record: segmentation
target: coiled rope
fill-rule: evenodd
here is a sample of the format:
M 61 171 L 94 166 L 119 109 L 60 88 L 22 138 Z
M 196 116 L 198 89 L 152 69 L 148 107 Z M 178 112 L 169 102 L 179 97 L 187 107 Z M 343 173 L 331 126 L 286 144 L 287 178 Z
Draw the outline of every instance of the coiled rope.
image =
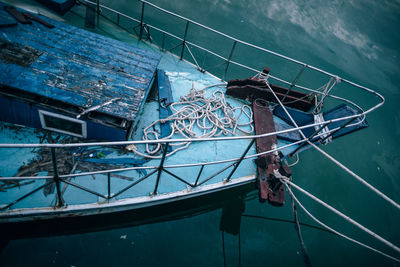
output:
M 239 131 L 246 134 L 250 134 L 254 131 L 253 122 L 253 115 L 251 107 L 247 105 L 243 105 L 238 107 L 233 107 L 226 101 L 224 92 L 217 90 L 213 92 L 211 97 L 207 98 L 205 89 L 216 86 L 207 86 L 201 90 L 195 90 L 194 85 L 186 96 L 181 97 L 179 102 L 175 102 L 168 105 L 174 113 L 165 119 L 158 119 L 143 129 L 143 140 L 159 140 L 159 132 L 155 131 L 155 126 L 162 123 L 170 123 L 171 133 L 163 139 L 169 139 L 178 134 L 180 138 L 204 138 L 217 137 L 221 135 L 234 135 Z M 127 149 L 141 156 L 148 158 L 161 158 L 162 144 L 151 145 L 146 144 L 144 152 L 139 151 L 135 145 L 128 146 Z M 170 147 L 177 147 L 165 155 L 168 156 L 188 147 L 192 142 L 181 142 L 179 143 L 170 143 Z M 239 124 L 243 115 L 246 121 Z

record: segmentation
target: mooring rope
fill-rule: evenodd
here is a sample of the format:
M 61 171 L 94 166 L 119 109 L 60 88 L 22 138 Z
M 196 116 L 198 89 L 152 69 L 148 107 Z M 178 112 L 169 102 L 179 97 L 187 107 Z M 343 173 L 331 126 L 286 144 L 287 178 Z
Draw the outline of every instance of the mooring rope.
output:
M 293 196 L 291 196 L 291 202 L 293 214 L 294 216 L 295 228 L 299 239 L 302 252 L 304 261 L 306 265 L 306 266 L 310 267 L 312 266 L 310 258 L 304 241 L 301 230 L 300 223 L 298 218 L 298 214 L 297 209 Z
M 331 206 L 318 198 L 307 191 L 303 189 L 289 180 L 281 177 L 282 184 L 283 183 L 289 192 L 296 201 L 304 210 L 303 206 L 299 202 L 292 191 L 291 192 L 290 186 L 295 188 L 312 199 L 341 217 L 347 221 L 354 225 L 361 230 L 367 233 L 376 239 L 400 253 L 400 248 L 380 236 L 359 223 L 349 217 Z M 327 228 L 343 237 L 345 236 L 330 228 Z M 373 250 L 379 253 L 377 250 L 371 248 L 364 244 L 363 246 Z M 326 227 L 328 227 L 319 221 L 315 221 Z M 400 262 L 399 258 L 395 260 Z M 347 239 L 351 240 L 348 237 Z M 357 242 L 355 243 L 361 244 Z M 384 254 L 387 256 L 389 255 Z M 394 259 L 393 257 L 390 258 Z M 311 217 L 314 218 L 316 217 Z
M 306 137 L 301 129 L 298 129 L 299 134 L 303 137 L 306 142 L 333 162 L 338 166 L 344 170 L 359 181 L 366 186 L 375 193 L 387 201 L 400 211 L 400 205 L 380 191 L 371 185 L 359 176 L 335 159 L 312 142 Z M 286 114 L 291 121 L 293 125 L 297 128 L 299 127 L 295 120 L 293 118 L 279 99 L 276 94 L 272 89 L 268 81 L 264 80 L 266 84 L 271 91 L 278 103 L 283 109 Z M 332 82 L 335 84 L 339 81 L 337 79 Z M 335 85 L 332 85 L 332 89 L 333 87 Z M 330 88 L 329 91 L 331 90 Z
M 336 84 L 340 83 L 341 80 L 340 79 L 337 75 L 336 77 L 331 77 L 329 81 L 323 86 L 316 90 L 318 91 L 322 91 L 321 101 L 320 99 L 319 102 L 317 97 L 315 98 L 316 104 L 314 109 L 312 113 L 315 115 L 320 113 L 321 110 L 324 103 L 324 100 L 326 97 L 331 91 Z
M 174 102 L 169 105 L 173 114 L 164 119 L 158 119 L 143 129 L 143 140 L 159 140 L 159 133 L 155 130 L 155 126 L 162 123 L 170 123 L 171 133 L 163 139 L 168 139 L 177 134 L 185 138 L 202 138 L 217 137 L 221 135 L 234 135 L 239 131 L 246 134 L 250 134 L 254 131 L 253 122 L 253 115 L 251 107 L 247 105 L 243 105 L 238 107 L 233 107 L 226 101 L 224 92 L 217 90 L 213 92 L 211 97 L 207 98 L 205 89 L 211 87 L 211 85 L 201 90 L 196 90 L 193 86 L 187 95 L 180 98 L 180 102 Z M 149 158 L 161 158 L 159 154 L 162 148 L 161 144 L 152 145 L 146 144 L 145 152 L 140 152 L 133 144 L 126 148 L 141 156 Z M 169 156 L 180 150 L 187 148 L 192 142 L 181 142 L 177 143 L 170 143 L 170 146 L 178 147 L 165 155 Z M 247 118 L 247 122 L 238 123 L 242 116 Z M 248 130 L 244 129 L 248 126 Z
M 303 189 L 299 187 L 290 181 L 281 179 L 290 192 L 290 188 L 286 185 L 289 184 L 321 204 L 357 227 L 385 244 L 400 253 L 400 248 L 378 235 L 370 230 L 339 211 L 335 209 L 326 203 L 322 201 Z M 361 181 L 376 193 L 382 197 L 397 208 L 399 209 L 400 205 L 398 204 L 362 179 L 328 154 L 306 138 L 302 130 L 300 128 L 299 131 L 300 135 L 313 147 L 319 151 L 330 159 L 336 164 L 341 167 L 349 173 L 354 177 Z M 279 99 L 275 93 L 271 88 L 268 81 L 265 81 L 275 98 L 279 104 L 283 109 L 295 127 L 298 127 L 297 123 L 295 122 L 293 118 Z M 389 255 L 385 254 L 386 255 L 390 257 Z
M 338 166 L 348 173 L 367 187 L 374 192 L 379 196 L 391 204 L 400 211 L 400 204 L 399 204 L 390 198 L 373 186 L 367 182 L 348 168 L 330 155 L 326 152 L 311 142 L 309 142 L 312 146 L 326 157 L 332 161 Z
M 296 197 L 292 191 L 290 187 L 291 185 L 314 200 L 326 207 L 330 206 L 329 209 L 334 210 L 342 217 L 349 221 L 350 218 L 345 215 L 341 213 L 335 209 L 301 188 L 290 181 L 286 179 L 280 179 L 292 197 L 308 216 L 320 225 L 330 231 L 346 239 L 359 245 L 375 252 L 393 260 L 400 263 L 400 259 L 394 257 L 383 252 L 379 250 L 369 246 L 359 241 L 345 235 L 339 232 L 325 224 L 312 215 L 302 204 Z M 388 245 L 394 249 L 399 252 L 399 248 L 379 236 L 368 229 L 363 227 L 373 234 L 373 236 Z M 356 223 L 359 225 L 361 224 Z

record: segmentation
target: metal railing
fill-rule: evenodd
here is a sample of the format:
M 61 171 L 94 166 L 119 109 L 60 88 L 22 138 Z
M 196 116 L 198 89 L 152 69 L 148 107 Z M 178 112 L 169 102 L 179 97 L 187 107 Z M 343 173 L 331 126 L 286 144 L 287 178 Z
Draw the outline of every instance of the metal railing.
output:
M 256 73 L 260 73 L 260 70 L 248 66 L 239 62 L 232 60 L 237 44 L 241 44 L 248 48 L 252 48 L 270 55 L 273 55 L 283 60 L 297 64 L 302 67 L 297 74 L 292 82 L 280 78 L 270 74 L 270 78 L 288 85 L 290 89 L 294 87 L 308 91 L 312 93 L 322 94 L 316 90 L 296 84 L 307 68 L 318 72 L 332 78 L 338 79 L 342 82 L 370 93 L 378 97 L 380 102 L 364 113 L 368 113 L 384 104 L 385 98 L 377 92 L 371 89 L 348 80 L 321 69 L 292 58 L 273 51 L 236 38 L 180 15 L 167 10 L 145 0 L 137 0 L 141 5 L 141 10 L 140 19 L 137 19 L 106 6 L 99 3 L 99 0 L 95 3 L 88 0 L 81 0 L 81 2 L 97 6 L 97 10 L 98 14 L 110 20 L 120 27 L 120 16 L 138 24 L 133 27 L 134 31 L 138 36 L 139 40 L 143 40 L 143 33 L 151 41 L 150 29 L 151 29 L 163 34 L 162 42 L 160 49 L 164 51 L 165 37 L 168 36 L 179 41 L 180 43 L 168 51 L 171 51 L 180 46 L 179 58 L 183 60 L 183 55 L 186 49 L 200 72 L 205 70 L 199 64 L 188 45 L 195 47 L 207 53 L 225 61 L 226 66 L 223 76 L 227 75 L 230 63 Z M 226 51 L 228 56 L 227 58 L 211 50 L 211 48 L 206 48 L 187 39 L 189 27 L 190 23 L 232 41 L 232 47 Z M 145 7 L 147 6 L 158 10 L 163 13 L 182 20 L 185 24 L 185 30 L 182 38 L 167 31 L 145 22 Z M 116 15 L 115 20 L 107 17 L 102 13 L 103 9 L 108 11 Z M 337 98 L 332 93 L 328 97 Z M 139 32 L 135 31 L 139 27 Z M 342 97 L 340 100 L 344 100 Z M 354 104 L 350 101 L 349 103 Z
M 172 37 L 181 43 L 169 50 L 182 47 L 177 56 L 182 60 L 186 49 L 199 71 L 204 71 L 196 59 L 189 46 L 195 47 L 209 54 L 225 61 L 224 77 L 228 74 L 230 63 L 258 74 L 260 71 L 232 60 L 237 44 L 241 44 L 275 56 L 283 60 L 292 62 L 302 66 L 292 83 L 271 75 L 270 78 L 288 85 L 290 89 L 297 88 L 321 95 L 320 91 L 305 87 L 297 84 L 305 69 L 311 69 L 333 78 L 338 79 L 354 87 L 372 94 L 380 99 L 379 103 L 364 111 L 360 106 L 345 98 L 329 94 L 328 97 L 349 103 L 361 111 L 359 114 L 344 117 L 270 133 L 248 136 L 234 136 L 228 137 L 176 139 L 167 140 L 163 139 L 146 141 L 140 140 L 132 141 L 86 143 L 54 144 L 0 144 L 0 148 L 50 148 L 54 175 L 50 176 L 16 177 L 0 177 L 0 182 L 15 180 L 30 180 L 47 179 L 51 180 L 7 204 L 0 207 L 0 211 L 8 210 L 16 204 L 47 186 L 52 184 L 56 184 L 57 207 L 62 207 L 66 205 L 63 199 L 63 194 L 60 188 L 60 183 L 64 183 L 104 199 L 108 201 L 115 198 L 155 174 L 157 175 L 154 188 L 150 193 L 157 196 L 161 177 L 164 172 L 189 187 L 194 188 L 201 186 L 228 169 L 233 168 L 224 181 L 229 182 L 242 162 L 256 157 L 299 145 L 301 148 L 314 138 L 322 137 L 321 129 L 335 122 L 344 121 L 343 125 L 334 129 L 330 129 L 327 136 L 323 137 L 324 140 L 344 127 L 348 127 L 355 119 L 362 117 L 361 123 L 366 114 L 380 107 L 385 101 L 383 96 L 373 90 L 336 76 L 330 73 L 283 55 L 238 39 L 189 19 L 164 9 L 144 0 L 138 0 L 142 6 L 139 20 L 101 4 L 99 0 L 95 3 L 87 0 L 81 0 L 81 2 L 96 6 L 98 17 L 105 16 L 101 9 L 107 10 L 116 15 L 114 23 L 119 26 L 121 17 L 138 24 L 132 28 L 137 34 L 140 41 L 143 37 L 152 42 L 150 29 L 162 33 L 163 38 L 159 49 L 164 50 L 166 36 Z M 60 149 L 95 146 L 123 146 L 146 144 L 160 144 L 165 148 L 160 163 L 156 166 L 141 166 L 76 173 L 62 174 L 58 173 L 56 148 Z M 166 152 L 170 143 L 189 142 L 228 141 L 243 140 L 245 139 L 250 141 L 239 158 L 230 158 L 217 161 L 202 163 L 184 163 L 176 165 L 165 165 Z M 274 135 L 299 131 L 311 127 L 320 129 L 315 131 L 313 135 L 293 143 L 260 153 L 247 155 L 256 139 Z M 219 35 L 232 41 L 232 46 L 228 52 L 228 57 L 223 57 L 209 48 L 205 48 L 188 40 L 187 35 L 192 24 Z M 146 23 L 145 11 L 147 6 L 179 19 L 185 23 L 185 30 L 183 36 L 179 37 L 167 31 Z M 151 171 L 113 194 L 111 186 L 111 175 L 114 173 L 134 170 L 151 170 Z M 70 181 L 71 178 L 83 177 L 88 175 L 105 175 L 107 179 L 107 194 L 102 194 Z M 192 183 L 170 171 L 169 168 L 189 168 L 191 167 L 201 167 L 194 177 L 196 182 Z M 201 179 L 205 166 L 220 164 L 229 163 L 208 177 Z
M 250 155 L 247 155 L 257 138 L 267 137 L 273 135 L 301 130 L 306 128 L 313 127 L 319 124 L 311 124 L 295 128 L 260 135 L 246 136 L 240 136 L 194 139 L 182 139 L 139 141 L 132 141 L 110 142 L 88 143 L 54 144 L 0 144 L 0 148 L 46 148 L 50 150 L 54 176 L 40 176 L 0 177 L 0 182 L 24 180 L 50 180 L 6 205 L 0 206 L 0 211 L 4 211 L 9 209 L 16 204 L 42 189 L 55 183 L 56 187 L 56 202 L 55 206 L 59 208 L 67 204 L 63 199 L 63 194 L 60 188 L 60 183 L 64 183 L 108 201 L 114 199 L 133 187 L 157 173 L 157 178 L 154 186 L 154 190 L 148 193 L 154 196 L 158 194 L 157 190 L 159 186 L 162 173 L 165 172 L 175 179 L 192 188 L 200 187 L 223 172 L 233 167 L 229 174 L 225 179 L 225 182 L 229 182 L 239 166 L 245 160 L 249 160 L 264 155 L 276 152 L 294 146 L 303 144 L 312 138 L 304 139 L 266 151 Z M 156 166 L 147 166 L 129 167 L 96 171 L 65 174 L 59 174 L 58 170 L 56 149 L 62 149 L 94 146 L 98 146 L 133 145 L 145 144 L 161 144 L 164 148 L 160 163 Z M 239 158 L 232 158 L 216 161 L 201 163 L 186 163 L 175 165 L 164 165 L 169 143 L 181 142 L 190 140 L 192 142 L 225 141 L 229 140 L 234 141 L 237 140 L 250 139 L 249 143 Z M 111 194 L 111 174 L 133 170 L 151 170 L 149 173 L 121 189 L 113 194 Z M 71 178 L 77 178 L 89 175 L 107 175 L 107 195 L 102 194 L 73 182 L 70 181 Z M 184 168 L 197 167 L 201 166 L 196 176 L 196 180 L 193 184 L 188 182 L 183 178 L 169 171 L 170 168 Z M 229 164 L 209 176 L 200 180 L 205 167 L 212 165 L 219 165 L 227 163 Z M 317 130 L 312 136 L 313 138 L 322 137 Z M 332 129 L 329 133 L 334 134 L 336 129 Z M 325 124 L 329 125 L 332 121 L 326 121 Z

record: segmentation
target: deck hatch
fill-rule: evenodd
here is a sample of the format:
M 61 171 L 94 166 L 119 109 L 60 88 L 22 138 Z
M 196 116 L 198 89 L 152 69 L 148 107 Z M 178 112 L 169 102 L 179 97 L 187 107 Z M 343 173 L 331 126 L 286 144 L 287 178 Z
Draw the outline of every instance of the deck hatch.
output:
M 87 134 L 86 122 L 84 121 L 73 118 L 59 114 L 46 111 L 42 110 L 39 110 L 39 115 L 42 128 L 70 135 L 79 137 L 86 138 Z

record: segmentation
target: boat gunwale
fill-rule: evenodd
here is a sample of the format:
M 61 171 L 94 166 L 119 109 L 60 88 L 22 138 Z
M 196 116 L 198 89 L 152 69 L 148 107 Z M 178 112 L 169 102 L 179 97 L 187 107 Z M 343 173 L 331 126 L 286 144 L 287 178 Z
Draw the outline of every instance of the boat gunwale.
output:
M 255 175 L 250 175 L 215 183 L 168 193 L 162 193 L 146 196 L 142 196 L 111 201 L 104 200 L 103 202 L 90 203 L 86 204 L 69 205 L 58 208 L 50 207 L 30 208 L 10 209 L 5 212 L 0 212 L 0 224 L 5 223 L 32 220 L 36 220 L 42 218 L 48 219 L 64 217 L 69 217 L 73 212 L 75 217 L 77 212 L 84 216 L 109 213 L 119 211 L 124 211 L 132 209 L 143 208 L 160 204 L 163 204 L 194 197 L 201 196 L 207 194 L 245 185 L 254 182 L 255 178 Z
M 325 71 L 289 57 L 241 40 L 207 26 L 175 13 L 164 9 L 156 5 L 145 0 L 136 0 L 153 7 L 163 12 L 191 23 L 230 39 L 279 57 L 312 69 L 339 80 L 366 91 L 380 98 L 380 102 L 367 110 L 363 110 L 360 106 L 349 100 L 332 94 L 326 96 L 349 103 L 359 110 L 361 113 L 354 115 L 344 117 L 306 125 L 302 126 L 260 135 L 223 137 L 201 138 L 172 139 L 142 140 L 104 142 L 82 143 L 56 144 L 33 144 L 29 143 L 9 144 L 0 144 L 0 148 L 20 148 L 25 147 L 34 148 L 45 147 L 50 148 L 96 146 L 126 145 L 170 143 L 187 141 L 187 142 L 210 141 L 235 140 L 238 139 L 252 139 L 265 137 L 278 134 L 287 133 L 313 127 L 323 127 L 332 123 L 362 117 L 360 121 L 347 126 L 348 127 L 360 124 L 364 121 L 367 114 L 380 107 L 385 103 L 385 98 L 377 92 L 371 89 L 342 78 Z M 82 1 L 108 10 L 116 14 L 121 15 L 133 21 L 143 24 L 143 22 L 104 5 L 87 0 Z M 268 76 L 286 84 L 318 94 L 322 94 L 322 92 L 309 88 L 288 82 L 272 75 Z M 145 25 L 148 26 L 192 45 L 194 44 L 168 32 L 148 24 Z M 242 64 L 230 60 L 218 55 L 221 59 L 259 73 L 259 71 Z M 217 54 L 207 50 L 207 51 L 217 56 Z M 206 49 L 199 46 L 195 45 L 199 48 Z M 195 65 L 185 60 L 190 64 Z M 175 54 L 169 53 L 175 56 Z
M 379 93 L 365 86 L 358 84 L 347 79 L 343 78 L 321 69 L 284 55 L 262 47 L 253 44 L 239 39 L 232 36 L 219 31 L 207 26 L 188 18 L 165 9 L 145 0 L 136 0 L 142 3 L 150 6 L 163 12 L 186 21 L 210 31 L 244 45 L 267 53 L 292 62 L 302 66 L 306 68 L 309 68 L 326 75 L 332 78 L 339 79 L 344 82 L 373 94 L 374 95 L 381 99 L 380 103 L 373 107 L 375 109 L 384 104 L 385 98 Z M 226 58 L 195 44 L 168 32 L 146 23 L 145 25 L 168 35 L 186 43 L 193 45 L 222 59 L 226 61 L 248 69 L 260 74 L 260 71 L 249 67 Z M 84 2 L 97 6 L 98 10 L 97 11 L 100 15 L 100 7 L 108 10 L 118 15 L 124 16 L 124 17 L 136 22 L 140 23 L 141 26 L 145 24 L 141 21 L 102 4 L 101 5 L 99 0 L 97 3 L 89 0 L 81 0 Z M 293 84 L 273 76 L 269 75 L 272 78 L 289 85 Z M 312 89 L 294 84 L 293 86 L 309 91 L 313 91 Z M 365 113 L 369 113 L 369 111 Z
M 344 101 L 354 106 L 362 112 L 354 115 L 306 125 L 289 129 L 259 135 L 241 136 L 202 138 L 174 139 L 145 140 L 112 142 L 79 143 L 59 144 L 0 144 L 0 148 L 59 148 L 76 147 L 99 146 L 129 145 L 144 144 L 167 144 L 177 142 L 221 141 L 249 139 L 250 140 L 285 133 L 289 133 L 295 131 L 300 131 L 305 128 L 326 126 L 334 122 L 359 118 L 363 118 L 358 122 L 351 125 L 361 124 L 365 119 L 365 115 L 384 104 L 385 98 L 380 94 L 368 88 L 331 74 L 327 72 L 301 62 L 271 51 L 240 40 L 174 13 L 163 9 L 153 4 L 143 0 L 138 0 L 144 4 L 147 4 L 169 14 L 195 24 L 206 29 L 243 44 L 274 55 L 301 65 L 306 68 L 310 68 L 336 79 L 347 83 L 353 86 L 366 91 L 380 98 L 380 102 L 374 106 L 365 111 L 356 104 L 349 100 L 341 97 L 330 94 L 326 96 Z M 136 167 L 101 171 L 97 172 L 90 172 L 75 174 L 66 174 L 58 176 L 61 178 L 76 177 L 91 174 L 96 174 L 118 172 L 131 170 L 150 169 L 160 168 L 157 166 L 144 166 L 142 167 Z M 223 57 L 211 51 L 201 47 L 174 35 L 150 25 L 146 25 L 187 43 L 193 45 L 225 60 L 230 63 L 240 66 L 259 73 L 259 71 L 242 64 Z M 238 158 L 215 162 L 199 163 L 164 166 L 164 168 L 201 166 L 237 161 Z M 42 179 L 55 178 L 52 176 L 43 176 L 39 177 L 0 177 L 0 181 L 8 180 L 29 179 Z M 273 152 L 284 148 L 285 146 L 265 152 L 247 156 L 244 158 L 246 159 Z M 313 93 L 322 94 L 321 92 L 295 84 L 293 86 L 299 88 L 313 92 Z M 305 138 L 301 140 L 287 145 L 287 147 L 302 143 L 306 143 L 309 139 Z M 99 5 L 99 7 L 105 8 L 117 14 L 121 13 L 103 5 Z M 292 85 L 291 83 L 270 75 L 270 77 L 284 83 Z M 144 23 L 124 14 L 124 16 L 136 22 Z M 82 0 L 87 3 L 97 4 L 87 0 Z M 192 188 L 201 188 L 204 186 L 196 186 Z M 19 209 L 12 209 L 6 212 L 18 210 Z M 196 66 L 191 62 L 184 60 L 190 64 Z M 66 207 L 60 207 L 61 210 Z M 168 52 L 176 57 L 173 53 Z M 234 180 L 240 179 L 236 177 Z M 330 130 L 332 133 L 334 130 Z M 213 184 L 219 184 L 219 182 Z

